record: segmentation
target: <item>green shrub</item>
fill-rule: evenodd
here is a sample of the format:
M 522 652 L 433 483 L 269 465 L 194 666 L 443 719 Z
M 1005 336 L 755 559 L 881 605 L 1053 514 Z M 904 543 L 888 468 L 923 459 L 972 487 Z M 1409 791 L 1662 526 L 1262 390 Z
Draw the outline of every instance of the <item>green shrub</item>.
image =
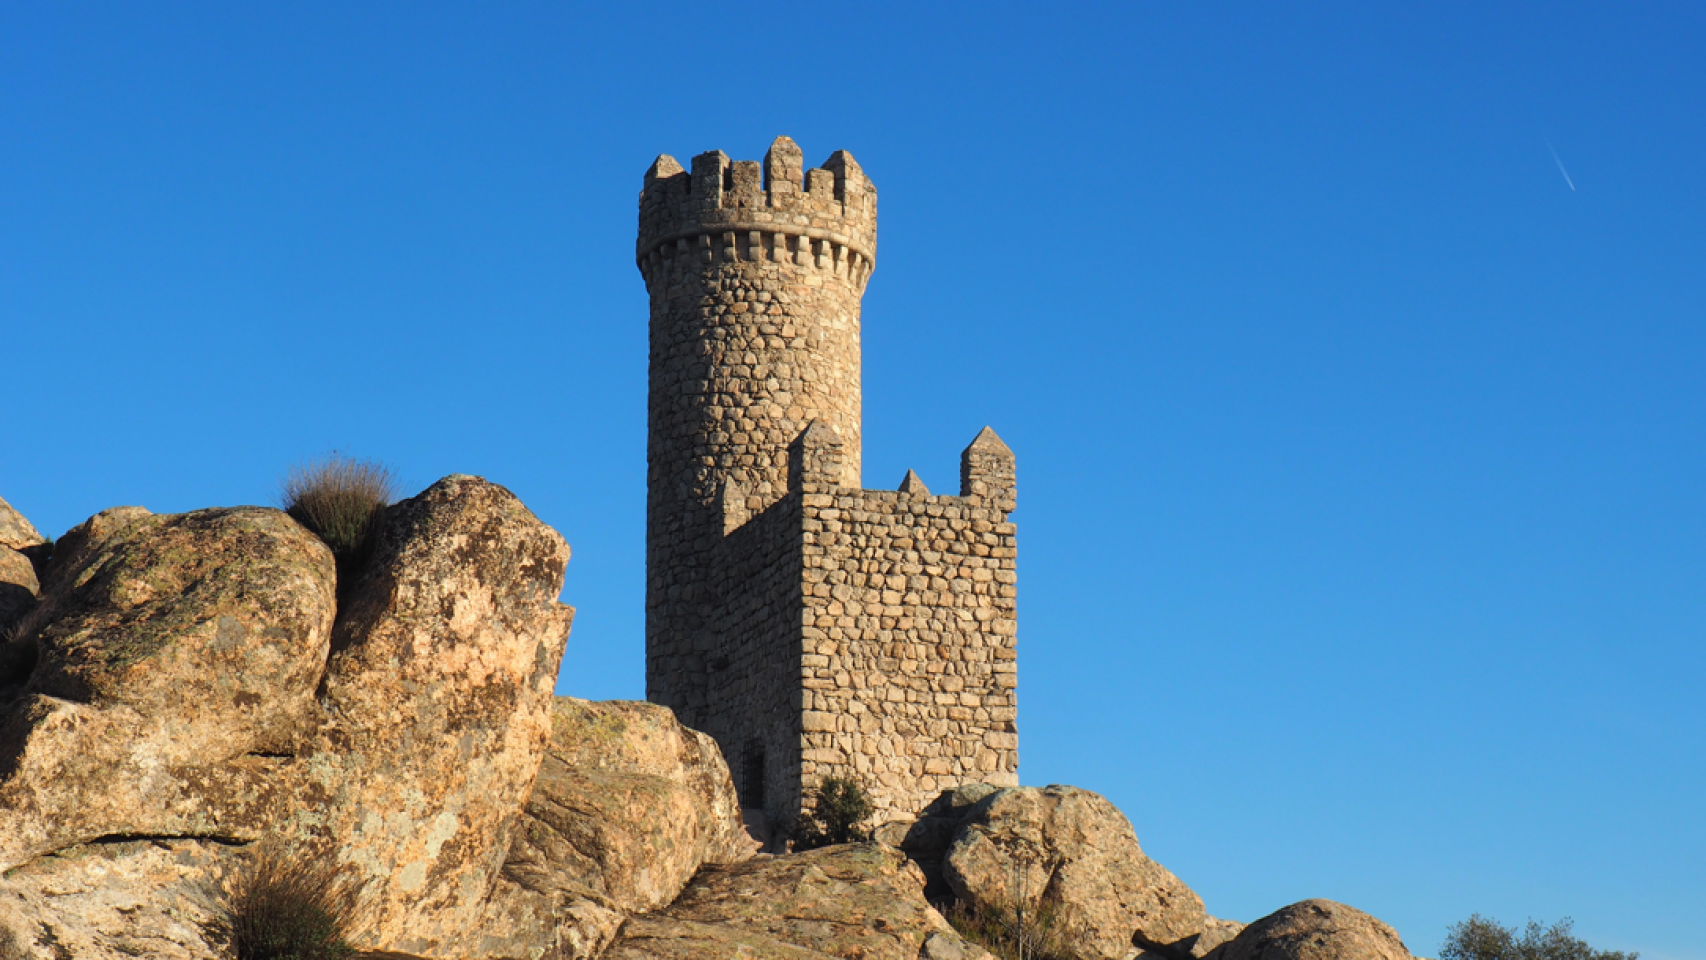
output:
M 374 462 L 348 458 L 334 452 L 325 458 L 291 470 L 282 485 L 282 506 L 288 514 L 323 540 L 332 551 L 338 563 L 341 586 L 347 575 L 357 570 L 371 548 L 379 530 L 383 511 L 396 497 L 396 481 L 388 468 Z
M 355 960 L 363 955 L 351 942 L 360 936 L 361 886 L 353 880 L 351 870 L 322 857 L 288 856 L 264 846 L 245 870 L 225 889 L 216 923 L 237 960 Z
M 811 813 L 801 817 L 796 829 L 795 850 L 806 850 L 831 845 L 869 840 L 869 832 L 859 825 L 874 813 L 874 806 L 862 786 L 852 778 L 831 776 L 821 780 L 815 792 Z
M 1490 919 L 1474 914 L 1469 919 L 1451 926 L 1440 952 L 1440 960 L 1637 960 L 1639 954 L 1613 951 L 1598 951 L 1572 935 L 1573 921 L 1567 917 L 1548 927 L 1531 919 L 1520 936 L 1514 927 L 1507 928 Z

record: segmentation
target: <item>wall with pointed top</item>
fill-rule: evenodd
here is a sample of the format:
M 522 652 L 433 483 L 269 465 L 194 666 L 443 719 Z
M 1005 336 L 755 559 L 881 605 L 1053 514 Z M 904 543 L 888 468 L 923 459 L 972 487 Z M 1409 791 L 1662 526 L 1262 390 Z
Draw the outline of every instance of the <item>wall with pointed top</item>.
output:
M 961 496 L 853 489 L 824 484 L 801 494 L 803 577 L 800 770 L 805 785 L 829 775 L 852 776 L 870 789 L 879 811 L 877 819 L 913 815 L 941 791 L 968 782 L 1018 785 L 1016 544 L 1009 503 L 963 491 Z
M 726 532 L 710 555 L 702 671 L 673 678 L 672 689 L 699 693 L 674 705 L 686 721 L 716 738 L 727 756 L 745 805 L 764 808 L 777 823 L 792 824 L 813 787 L 826 776 L 851 776 L 868 789 L 877 808 L 876 821 L 913 815 L 943 790 L 969 782 L 1017 785 L 1017 596 L 1014 465 L 1012 452 L 987 428 L 963 453 L 959 495 L 933 495 L 911 471 L 898 491 L 870 490 L 842 484 L 843 445 L 834 434 L 815 422 L 789 448 L 789 489 L 766 509 L 753 513 L 745 496 L 725 495 Z

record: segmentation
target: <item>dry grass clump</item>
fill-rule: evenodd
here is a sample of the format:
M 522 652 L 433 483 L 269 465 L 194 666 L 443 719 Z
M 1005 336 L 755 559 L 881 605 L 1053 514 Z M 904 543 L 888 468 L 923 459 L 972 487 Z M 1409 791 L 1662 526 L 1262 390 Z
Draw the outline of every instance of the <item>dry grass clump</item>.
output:
M 1055 910 L 1051 904 L 1041 904 L 1028 908 L 1022 906 L 988 907 L 980 909 L 962 901 L 955 903 L 944 911 L 944 916 L 958 933 L 967 940 L 979 944 L 1001 960 L 1060 960 L 1068 956 L 1065 940 L 1057 927 Z
M 0 960 L 28 960 L 29 955 L 22 946 L 18 944 L 15 934 L 9 929 L 0 927 Z
M 362 885 L 355 881 L 349 867 L 335 865 L 330 859 L 285 854 L 274 848 L 262 847 L 250 864 L 225 889 L 216 923 L 236 960 L 355 960 L 364 954 L 352 944 L 361 935 Z
M 287 513 L 325 542 L 338 560 L 341 574 L 353 570 L 370 550 L 379 528 L 382 512 L 396 497 L 397 483 L 390 470 L 375 462 L 350 458 L 334 452 L 324 458 L 292 469 L 282 484 L 282 506 Z
M 0 687 L 22 683 L 28 680 L 36 667 L 39 657 L 39 649 L 35 636 L 41 618 L 39 614 L 42 608 L 38 606 L 10 626 L 0 632 Z

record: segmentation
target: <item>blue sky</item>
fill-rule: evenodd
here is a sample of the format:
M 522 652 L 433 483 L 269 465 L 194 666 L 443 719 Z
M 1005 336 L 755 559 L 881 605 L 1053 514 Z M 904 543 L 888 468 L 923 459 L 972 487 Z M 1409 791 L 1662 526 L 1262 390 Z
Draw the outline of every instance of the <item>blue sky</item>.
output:
M 915 5 L 53 4 L 0 6 L 0 364 L 8 373 L 0 493 L 51 535 L 118 503 L 166 511 L 271 500 L 287 467 L 333 448 L 390 463 L 411 491 L 454 471 L 505 483 L 574 545 L 565 599 L 580 609 L 559 689 L 592 698 L 641 697 L 646 297 L 632 260 L 637 190 L 652 158 L 718 149 L 755 160 L 778 133 L 795 137 L 813 164 L 847 148 L 880 190 L 880 248 L 864 311 L 865 485 L 891 488 L 912 467 L 937 491 L 954 488 L 958 452 L 987 422 L 1019 456 L 1022 780 L 1099 790 L 1129 814 L 1146 849 L 1202 894 L 1214 914 L 1248 921 L 1306 896 L 1338 898 L 1392 922 L 1415 952 L 1432 955 L 1448 924 L 1477 910 L 1510 923 L 1570 915 L 1590 942 L 1659 960 L 1706 959 L 1706 771 L 1706 381 L 1706 7 L 1684 3 Z

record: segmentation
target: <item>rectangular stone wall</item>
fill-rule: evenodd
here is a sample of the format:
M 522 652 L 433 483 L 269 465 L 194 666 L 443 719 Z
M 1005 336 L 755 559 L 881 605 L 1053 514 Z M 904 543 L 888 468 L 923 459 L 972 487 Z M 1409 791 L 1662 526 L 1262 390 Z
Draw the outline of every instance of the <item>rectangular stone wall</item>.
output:
M 800 709 L 797 697 L 801 610 L 801 526 L 799 497 L 785 497 L 729 533 L 714 552 L 710 590 L 718 605 L 705 636 L 700 639 L 708 696 L 701 728 L 719 742 L 745 807 L 762 807 L 776 824 L 791 824 L 797 815 L 800 792 Z M 755 771 L 763 785 L 751 782 Z
M 803 575 L 802 646 L 798 681 L 802 689 L 801 775 L 807 791 L 824 775 L 852 776 L 867 787 L 879 807 L 876 821 L 915 813 L 941 790 L 972 781 L 1017 785 L 1016 555 L 1014 529 L 1002 507 L 984 498 L 808 485 L 788 498 L 800 500 Z
M 840 486 L 841 460 L 831 435 L 808 430 L 789 455 L 793 466 L 787 494 L 768 506 L 730 486 L 720 496 L 726 532 L 711 551 L 703 628 L 695 632 L 688 685 L 706 693 L 698 724 L 720 742 L 746 807 L 762 806 L 775 825 L 791 828 L 805 799 L 824 776 L 850 776 L 866 788 L 877 805 L 876 822 L 914 814 L 941 791 L 968 782 L 1017 785 L 1016 554 L 1011 453 L 989 432 L 963 454 L 961 496 L 932 496 L 911 474 L 898 492 Z

